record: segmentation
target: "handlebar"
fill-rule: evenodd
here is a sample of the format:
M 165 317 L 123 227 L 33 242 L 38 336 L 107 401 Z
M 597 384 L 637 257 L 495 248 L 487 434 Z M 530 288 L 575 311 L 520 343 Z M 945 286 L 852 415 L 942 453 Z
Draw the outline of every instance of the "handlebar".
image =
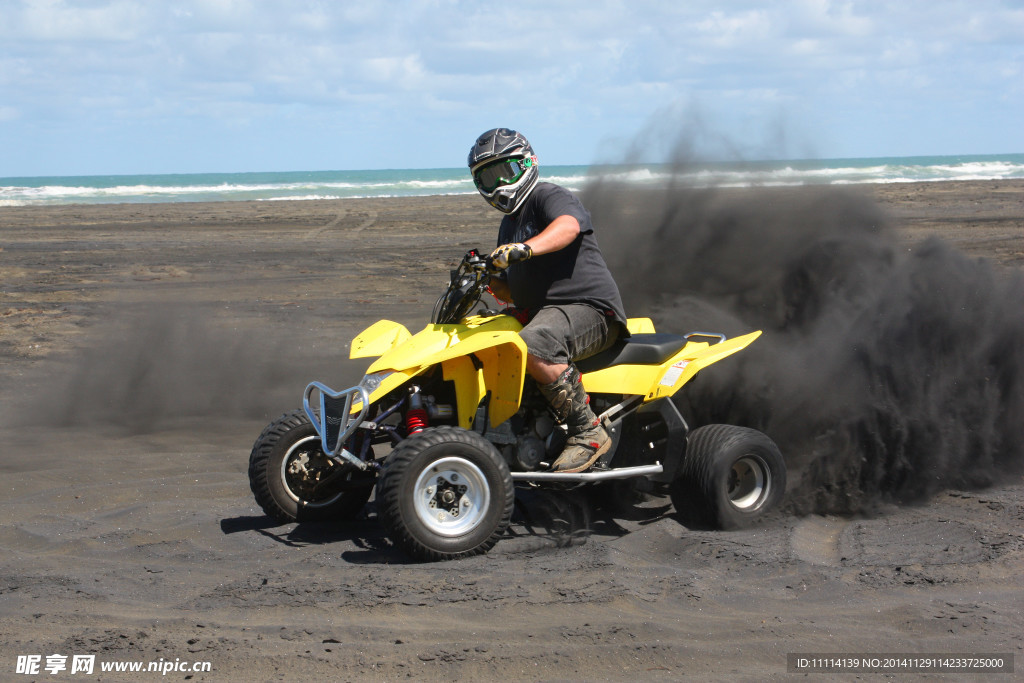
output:
M 457 268 L 451 271 L 451 277 L 447 290 L 440 297 L 435 305 L 431 320 L 432 324 L 446 324 L 457 323 L 469 313 L 480 299 L 493 274 L 498 271 L 491 266 L 489 256 L 484 256 L 476 249 L 471 249 L 465 255 Z
M 493 260 L 490 254 L 484 256 L 476 249 L 472 249 L 464 256 L 463 263 L 467 268 L 475 270 L 481 270 L 485 272 L 489 275 L 494 275 L 501 272 L 501 269 L 493 267 Z

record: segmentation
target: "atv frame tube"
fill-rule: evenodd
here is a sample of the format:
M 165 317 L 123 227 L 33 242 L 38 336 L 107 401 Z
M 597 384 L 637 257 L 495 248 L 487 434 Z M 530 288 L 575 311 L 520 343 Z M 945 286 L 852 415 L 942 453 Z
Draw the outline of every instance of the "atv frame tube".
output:
M 584 472 L 572 473 L 564 473 L 548 471 L 512 472 L 513 481 L 565 482 L 584 483 L 637 477 L 661 474 L 665 470 L 659 461 L 652 465 L 617 468 L 602 470 L 592 469 Z

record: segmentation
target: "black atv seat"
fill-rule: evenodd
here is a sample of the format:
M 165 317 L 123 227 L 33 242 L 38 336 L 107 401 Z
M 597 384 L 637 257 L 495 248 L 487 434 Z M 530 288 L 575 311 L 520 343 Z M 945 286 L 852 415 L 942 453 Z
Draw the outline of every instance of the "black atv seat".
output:
M 582 373 L 590 372 L 617 365 L 629 364 L 642 365 L 660 365 L 685 346 L 687 339 L 683 336 L 665 333 L 640 333 L 617 341 L 613 346 L 606 350 L 575 363 Z

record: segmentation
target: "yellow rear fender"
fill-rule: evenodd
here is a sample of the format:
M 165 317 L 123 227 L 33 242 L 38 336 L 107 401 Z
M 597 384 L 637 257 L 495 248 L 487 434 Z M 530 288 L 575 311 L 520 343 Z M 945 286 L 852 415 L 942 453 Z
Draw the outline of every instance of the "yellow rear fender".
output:
M 650 386 L 645 397 L 645 402 L 673 395 L 702 369 L 745 348 L 762 334 L 760 330 L 712 345 L 705 342 L 690 342 L 683 349 L 661 366 L 657 381 Z
M 627 329 L 631 334 L 654 333 L 655 329 L 653 322 L 650 318 L 631 318 L 627 320 Z
M 702 369 L 745 348 L 762 334 L 760 330 L 712 345 L 706 342 L 691 341 L 662 365 L 618 365 L 583 375 L 583 382 L 587 392 L 643 395 L 646 402 L 673 395 Z

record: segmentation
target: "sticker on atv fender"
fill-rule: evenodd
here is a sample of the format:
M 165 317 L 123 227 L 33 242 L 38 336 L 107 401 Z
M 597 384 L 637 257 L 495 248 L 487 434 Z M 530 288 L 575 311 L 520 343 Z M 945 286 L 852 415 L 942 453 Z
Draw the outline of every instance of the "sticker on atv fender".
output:
M 671 366 L 659 382 L 660 385 L 668 387 L 674 386 L 685 369 L 688 365 L 690 361 L 684 360 L 676 363 Z

